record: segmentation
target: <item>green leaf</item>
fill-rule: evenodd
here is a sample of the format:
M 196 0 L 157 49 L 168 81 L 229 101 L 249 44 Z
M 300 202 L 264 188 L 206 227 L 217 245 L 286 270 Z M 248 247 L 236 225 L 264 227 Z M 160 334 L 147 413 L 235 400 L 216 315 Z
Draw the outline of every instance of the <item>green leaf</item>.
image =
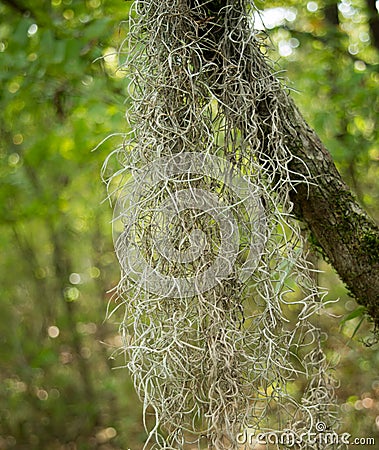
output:
M 345 323 L 358 317 L 360 317 L 364 316 L 366 312 L 366 308 L 364 306 L 360 306 L 348 314 L 341 320 L 340 324 L 341 328 Z

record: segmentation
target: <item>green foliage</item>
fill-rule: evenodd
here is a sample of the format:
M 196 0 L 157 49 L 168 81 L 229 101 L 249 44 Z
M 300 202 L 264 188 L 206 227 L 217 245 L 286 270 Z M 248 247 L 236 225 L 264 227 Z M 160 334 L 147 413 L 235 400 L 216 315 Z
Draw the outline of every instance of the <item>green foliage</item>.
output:
M 2 312 L 1 316 L 0 427 L 0 448 L 56 449 L 71 448 L 103 448 L 122 449 L 132 446 L 139 448 L 144 436 L 139 418 L 136 396 L 126 373 L 111 369 L 121 362 L 109 359 L 119 344 L 116 324 L 103 323 L 109 298 L 108 292 L 116 283 L 118 275 L 110 233 L 110 211 L 102 201 L 106 195 L 100 180 L 100 166 L 115 142 L 105 143 L 96 153 L 90 151 L 111 132 L 125 130 L 123 117 L 125 85 L 113 66 L 98 58 L 112 51 L 112 47 L 124 37 L 126 30 L 119 27 L 119 22 L 128 14 L 128 5 L 115 2 L 55 0 L 27 6 L 28 12 L 22 12 L 24 3 L 14 1 L 15 8 L 0 3 L 0 49 L 1 81 L 0 106 L 2 113 L 0 151 L 0 215 L 2 257 L 0 269 Z
M 119 275 L 111 241 L 110 210 L 102 201 L 106 194 L 100 183 L 100 168 L 105 157 L 115 144 L 114 140 L 106 141 L 97 152 L 91 152 L 108 134 L 125 131 L 124 114 L 127 83 L 117 71 L 117 58 L 112 54 L 127 32 L 126 25 L 120 23 L 127 18 L 131 2 L 91 0 L 58 0 L 35 2 L 18 0 L 0 3 L 0 84 L 0 241 L 2 257 L 0 261 L 1 305 L 0 328 L 0 449 L 140 449 L 145 438 L 141 423 L 141 407 L 125 370 L 111 370 L 124 363 L 122 358 L 110 359 L 119 346 L 117 324 L 103 321 L 111 294 Z M 372 46 L 365 1 L 353 0 L 339 15 L 340 24 L 336 26 L 326 21 L 323 2 L 262 2 L 262 8 L 291 7 L 296 19 L 284 20 L 270 31 L 275 56 L 281 50 L 280 66 L 286 69 L 292 87 L 298 90 L 294 95 L 303 112 L 332 152 L 338 166 L 362 203 L 375 219 L 379 219 L 379 160 L 377 119 L 379 108 L 379 49 Z M 342 333 L 339 326 L 342 319 L 322 322 L 330 334 L 329 352 L 342 360 L 337 375 L 341 380 L 339 395 L 345 416 L 345 428 L 355 436 L 379 436 L 375 420 L 379 414 L 379 358 L 376 349 L 364 349 L 357 339 L 350 340 L 360 318 L 355 305 L 329 268 L 322 264 L 327 271 L 319 281 L 330 289 L 329 299 L 341 298 L 341 302 L 329 310 L 343 318 Z M 367 337 L 367 325 L 361 324 L 356 338 Z M 317 11 L 309 11 L 309 3 L 316 3 Z

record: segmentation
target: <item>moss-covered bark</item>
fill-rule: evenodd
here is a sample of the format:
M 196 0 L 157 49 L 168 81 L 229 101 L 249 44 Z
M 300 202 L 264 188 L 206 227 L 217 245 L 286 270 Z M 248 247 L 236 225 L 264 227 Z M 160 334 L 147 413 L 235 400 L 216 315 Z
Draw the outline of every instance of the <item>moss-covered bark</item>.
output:
M 290 147 L 294 155 L 302 159 L 305 165 L 294 162 L 293 166 L 294 171 L 307 175 L 314 182 L 309 186 L 299 185 L 297 191 L 292 193 L 292 198 L 297 216 L 306 223 L 317 243 L 316 247 L 320 252 L 333 266 L 351 293 L 361 305 L 365 307 L 377 326 L 379 326 L 379 228 L 362 209 L 336 169 L 331 156 L 314 131 L 307 125 L 294 105 L 292 101 L 289 101 L 288 117 L 293 126 L 297 128 L 297 136 L 293 136 Z
M 291 193 L 297 217 L 307 224 L 320 252 L 332 265 L 358 303 L 366 307 L 375 324 L 379 328 L 379 228 L 360 207 L 347 185 L 343 181 L 334 164 L 331 156 L 316 134 L 307 124 L 286 91 L 273 82 L 273 92 L 268 92 L 262 103 L 251 107 L 251 116 L 259 115 L 265 118 L 270 116 L 272 108 L 271 99 L 280 105 L 280 114 L 283 124 L 283 132 L 287 137 L 287 145 L 294 157 L 290 168 L 296 190 Z M 207 34 L 208 46 L 213 38 L 215 50 L 221 37 L 225 31 L 225 23 L 233 19 L 233 14 L 225 7 L 229 2 L 205 1 L 203 6 L 192 6 L 194 17 L 202 19 L 202 32 Z M 250 50 L 235 41 L 234 54 L 223 55 L 221 51 L 207 56 L 214 61 L 219 69 L 213 76 L 222 80 L 229 61 L 237 61 L 241 54 Z M 264 55 L 257 67 L 246 67 L 244 72 L 238 75 L 249 83 L 258 83 L 260 74 L 264 59 Z M 265 137 L 271 133 L 269 119 L 261 129 L 260 140 L 265 147 Z M 247 3 L 242 0 L 233 5 L 238 8 L 245 8 Z M 300 173 L 308 181 L 297 185 Z M 243 135 L 250 130 L 241 130 Z M 270 76 L 274 80 L 273 70 Z

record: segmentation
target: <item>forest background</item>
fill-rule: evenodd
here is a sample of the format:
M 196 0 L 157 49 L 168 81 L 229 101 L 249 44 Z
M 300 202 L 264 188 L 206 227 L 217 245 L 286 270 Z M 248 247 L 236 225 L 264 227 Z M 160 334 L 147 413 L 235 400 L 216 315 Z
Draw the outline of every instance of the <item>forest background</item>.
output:
M 121 352 L 117 315 L 105 321 L 109 301 L 119 277 L 119 269 L 113 249 L 111 223 L 112 213 L 99 175 L 107 154 L 121 141 L 119 136 L 113 136 L 92 152 L 108 135 L 126 132 L 125 111 L 129 103 L 125 73 L 117 69 L 120 62 L 116 50 L 128 32 L 127 21 L 131 2 L 118 0 L 57 0 L 45 1 L 9 0 L 0 2 L 0 287 L 0 449 L 103 449 L 141 449 L 146 438 L 142 423 L 142 406 L 135 393 Z M 366 211 L 379 222 L 379 36 L 378 2 L 358 0 L 340 2 L 318 1 L 260 2 L 271 45 L 271 56 L 307 120 L 315 129 L 332 154 L 338 168 Z M 329 289 L 328 300 L 340 299 L 328 309 L 334 317 L 321 317 L 320 324 L 328 332 L 327 353 L 332 361 L 338 361 L 336 376 L 341 381 L 337 392 L 342 412 L 342 428 L 354 437 L 373 437 L 379 443 L 379 345 L 368 347 L 371 325 L 328 264 L 320 259 L 319 283 Z M 362 449 L 374 447 L 361 444 Z

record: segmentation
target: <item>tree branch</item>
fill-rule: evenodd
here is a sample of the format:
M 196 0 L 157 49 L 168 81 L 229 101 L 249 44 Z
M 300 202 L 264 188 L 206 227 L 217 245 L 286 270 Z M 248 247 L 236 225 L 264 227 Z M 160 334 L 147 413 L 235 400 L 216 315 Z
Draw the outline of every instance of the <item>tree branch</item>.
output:
M 30 10 L 23 5 L 17 1 L 11 0 L 3 0 L 3 3 L 10 7 L 15 11 L 20 14 L 23 15 L 30 12 Z
M 305 122 L 292 101 L 290 101 L 291 108 L 287 112 L 290 122 L 297 130 L 297 137 L 290 146 L 294 156 L 300 157 L 307 167 L 297 162 L 293 162 L 293 170 L 307 177 L 307 169 L 316 183 L 310 186 L 300 185 L 292 195 L 298 218 L 306 223 L 315 241 L 316 248 L 320 251 L 324 258 L 330 262 L 351 293 L 361 305 L 365 306 L 378 328 L 379 324 L 379 228 L 368 216 L 359 205 L 338 172 L 329 153 L 316 134 Z
M 332 25 L 337 26 L 339 25 L 338 7 L 337 3 L 331 3 L 324 8 L 324 12 L 326 20 Z
M 308 226 L 316 247 L 332 265 L 351 293 L 361 305 L 366 307 L 376 326 L 379 330 L 379 228 L 362 209 L 336 169 L 331 156 L 316 134 L 305 121 L 292 100 L 284 89 L 275 88 L 275 93 L 268 93 L 267 97 L 275 98 L 277 113 L 281 119 L 282 132 L 286 139 L 286 144 L 293 156 L 288 174 L 293 177 L 293 182 L 296 188 L 291 194 L 296 216 Z M 229 32 L 224 29 L 226 9 L 220 8 L 219 1 L 206 2 L 208 9 L 219 16 L 209 27 L 208 39 L 214 39 L 214 48 L 217 48 L 221 36 Z M 227 67 L 230 60 L 238 60 L 247 49 L 238 46 L 237 41 L 233 55 L 222 55 L 219 51 L 214 57 L 220 69 L 218 75 L 223 76 L 222 67 Z M 262 73 L 254 67 L 245 68 L 240 75 L 246 83 L 256 83 Z M 269 102 L 262 101 L 261 105 L 252 105 L 250 116 L 262 115 L 267 118 L 271 115 Z M 264 145 L 266 133 L 271 134 L 270 121 L 266 120 L 260 141 Z M 337 21 L 335 7 L 329 11 L 332 20 Z M 310 182 L 298 184 L 299 175 Z M 266 63 L 262 54 L 261 67 Z M 247 134 L 249 130 L 241 130 Z M 274 81 L 273 70 L 271 74 Z M 227 62 L 222 62 L 223 57 Z
M 379 51 L 379 15 L 378 11 L 376 7 L 376 1 L 374 0 L 366 0 L 366 2 L 369 14 L 369 25 L 372 37 L 372 43 Z
M 41 10 L 33 9 L 29 6 L 25 6 L 22 2 L 15 0 L 2 0 L 2 2 L 20 15 L 29 17 L 33 19 L 39 27 L 46 26 L 51 28 L 51 24 L 49 18 L 45 17 Z

